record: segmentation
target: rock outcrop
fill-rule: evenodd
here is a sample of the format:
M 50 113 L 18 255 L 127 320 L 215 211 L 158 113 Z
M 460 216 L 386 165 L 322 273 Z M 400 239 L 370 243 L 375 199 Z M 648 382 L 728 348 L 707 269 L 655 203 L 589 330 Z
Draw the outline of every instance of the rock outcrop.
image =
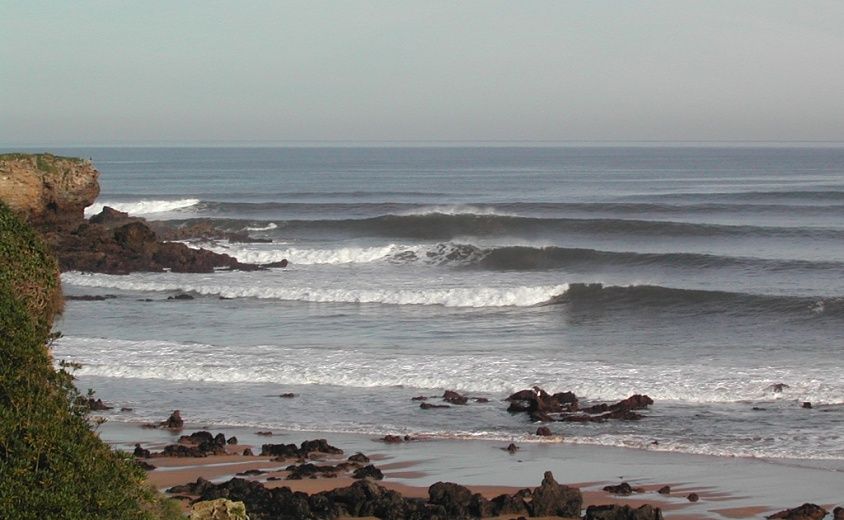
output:
M 161 223 L 150 224 L 143 219 L 107 207 L 99 214 L 86 221 L 83 209 L 92 204 L 99 193 L 98 172 L 90 161 L 47 154 L 1 154 L 0 159 L 0 200 L 39 231 L 58 259 L 62 271 L 72 270 L 113 274 L 125 274 L 137 271 L 161 272 L 165 270 L 208 273 L 220 268 L 251 270 L 260 269 L 257 265 L 239 263 L 235 258 L 203 249 L 194 249 L 182 243 L 165 241 L 187 238 L 191 228 L 175 228 L 171 230 Z M 225 238 L 248 240 L 248 236 L 229 234 Z M 196 229 L 204 235 L 210 233 L 207 224 Z M 268 267 L 285 267 L 288 262 L 282 261 Z
M 82 221 L 84 208 L 92 204 L 100 192 L 98 181 L 99 173 L 90 162 L 79 158 L 61 157 L 48 154 L 0 154 L 0 198 L 16 213 L 38 227 L 45 225 L 56 226 L 73 226 Z

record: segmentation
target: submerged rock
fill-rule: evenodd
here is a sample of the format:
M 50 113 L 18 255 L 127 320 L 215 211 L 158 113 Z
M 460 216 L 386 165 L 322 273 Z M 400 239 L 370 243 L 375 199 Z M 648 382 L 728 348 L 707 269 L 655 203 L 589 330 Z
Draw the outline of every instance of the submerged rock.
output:
M 584 520 L 662 520 L 663 517 L 660 508 L 655 508 L 649 505 L 644 505 L 636 509 L 626 505 L 594 505 L 587 508 Z

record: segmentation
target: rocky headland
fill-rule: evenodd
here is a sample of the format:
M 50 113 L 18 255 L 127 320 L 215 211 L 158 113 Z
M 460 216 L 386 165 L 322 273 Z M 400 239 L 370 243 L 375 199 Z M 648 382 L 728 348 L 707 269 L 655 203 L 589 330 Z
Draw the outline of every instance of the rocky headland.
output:
M 100 192 L 99 173 L 92 163 L 84 159 L 43 154 L 26 154 L 12 153 L 0 155 L 0 200 L 39 232 L 58 258 L 61 271 L 71 270 L 115 274 L 125 274 L 138 271 L 211 272 L 220 268 L 246 270 L 286 266 L 286 261 L 264 266 L 242 263 L 228 255 L 189 247 L 182 243 L 172 241 L 195 237 L 228 239 L 246 241 L 250 237 L 218 231 L 202 223 L 179 227 L 171 227 L 158 223 L 154 224 L 107 207 L 99 214 L 86 220 L 83 209 L 94 203 Z

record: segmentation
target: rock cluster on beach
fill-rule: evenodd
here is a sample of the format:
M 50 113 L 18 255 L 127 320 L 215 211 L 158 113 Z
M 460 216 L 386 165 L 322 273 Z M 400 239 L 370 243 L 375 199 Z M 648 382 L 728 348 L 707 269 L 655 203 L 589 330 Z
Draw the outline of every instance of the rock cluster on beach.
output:
M 634 411 L 644 409 L 653 404 L 653 400 L 646 395 L 636 394 L 614 404 L 603 403 L 585 407 L 581 406 L 575 394 L 571 392 L 565 392 L 550 394 L 538 386 L 511 394 L 506 400 L 510 402 L 508 411 L 512 413 L 527 413 L 532 421 L 539 422 L 564 421 L 571 422 L 602 422 L 610 419 L 629 420 L 638 420 L 644 416 Z
M 62 271 L 72 270 L 113 274 L 125 274 L 138 271 L 210 272 L 220 268 L 247 270 L 260 269 L 257 265 L 241 263 L 231 256 L 202 249 L 191 248 L 182 243 L 167 241 L 196 237 L 209 237 L 212 233 L 207 222 L 173 228 L 158 223 L 154 224 L 107 207 L 87 221 L 84 216 L 84 209 L 92 204 L 99 194 L 98 172 L 90 161 L 47 154 L 1 154 L 0 159 L 0 200 L 39 231 L 58 259 Z M 215 236 L 240 241 L 255 241 L 246 235 L 217 232 Z M 285 260 L 269 267 L 285 267 Z
M 243 502 L 250 517 L 254 520 L 281 518 L 314 519 L 334 519 L 340 517 L 375 517 L 385 520 L 409 519 L 414 520 L 485 518 L 503 515 L 538 517 L 553 516 L 580 517 L 583 499 L 578 489 L 558 484 L 550 472 L 546 472 L 540 486 L 532 490 L 522 490 L 513 495 L 502 494 L 490 500 L 458 484 L 447 482 L 437 482 L 428 489 L 428 498 L 408 498 L 395 491 L 384 488 L 368 478 L 360 480 L 349 486 L 313 494 L 292 491 L 289 487 L 269 488 L 258 482 L 235 478 L 220 484 L 215 484 L 203 479 L 171 491 L 198 496 L 197 502 L 222 498 Z M 651 519 L 662 518 L 659 509 L 655 515 L 630 517 Z M 594 518 L 611 518 L 606 516 L 595 516 Z

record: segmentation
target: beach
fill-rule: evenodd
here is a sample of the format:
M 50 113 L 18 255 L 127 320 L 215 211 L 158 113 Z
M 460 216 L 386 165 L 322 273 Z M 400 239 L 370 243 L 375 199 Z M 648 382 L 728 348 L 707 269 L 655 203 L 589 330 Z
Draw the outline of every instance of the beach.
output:
M 140 424 L 109 422 L 100 427 L 100 436 L 117 449 L 131 452 L 137 442 L 154 452 L 177 441 L 180 435 L 200 429 L 237 437 L 239 445 L 227 447 L 231 454 L 205 457 L 154 457 L 146 460 L 157 467 L 147 474 L 151 484 L 164 491 L 174 486 L 194 482 L 199 476 L 218 484 L 251 469 L 265 471 L 261 475 L 239 477 L 260 481 L 271 487 L 286 486 L 295 491 L 314 493 L 351 485 L 354 480 L 348 476 L 284 481 L 287 473 L 282 469 L 296 461 L 278 462 L 267 456 L 238 456 L 246 446 L 258 454 L 263 443 L 296 443 L 317 438 L 327 438 L 331 444 L 344 450 L 343 456 L 315 456 L 317 463 L 336 464 L 357 451 L 367 454 L 384 473 L 384 480 L 377 483 L 409 497 L 427 497 L 428 487 L 439 481 L 459 483 L 488 498 L 538 485 L 544 471 L 551 471 L 560 483 L 579 488 L 584 496 L 584 508 L 590 505 L 618 504 L 634 507 L 650 504 L 661 509 L 665 518 L 758 518 L 808 502 L 820 505 L 831 511 L 840 501 L 840 490 L 844 488 L 844 468 L 839 465 L 820 467 L 804 466 L 777 461 L 662 453 L 631 449 L 567 444 L 564 439 L 519 444 L 518 452 L 510 454 L 501 442 L 433 439 L 388 444 L 377 438 L 357 435 L 275 431 L 270 435 L 258 435 L 255 429 L 206 425 L 189 425 L 182 431 L 143 428 Z M 616 485 L 623 481 L 642 491 L 622 498 L 602 490 L 603 486 Z M 667 484 L 671 489 L 670 495 L 660 495 L 657 490 Z M 691 503 L 687 497 L 695 492 L 700 500 Z M 266 481 L 270 476 L 283 479 Z

